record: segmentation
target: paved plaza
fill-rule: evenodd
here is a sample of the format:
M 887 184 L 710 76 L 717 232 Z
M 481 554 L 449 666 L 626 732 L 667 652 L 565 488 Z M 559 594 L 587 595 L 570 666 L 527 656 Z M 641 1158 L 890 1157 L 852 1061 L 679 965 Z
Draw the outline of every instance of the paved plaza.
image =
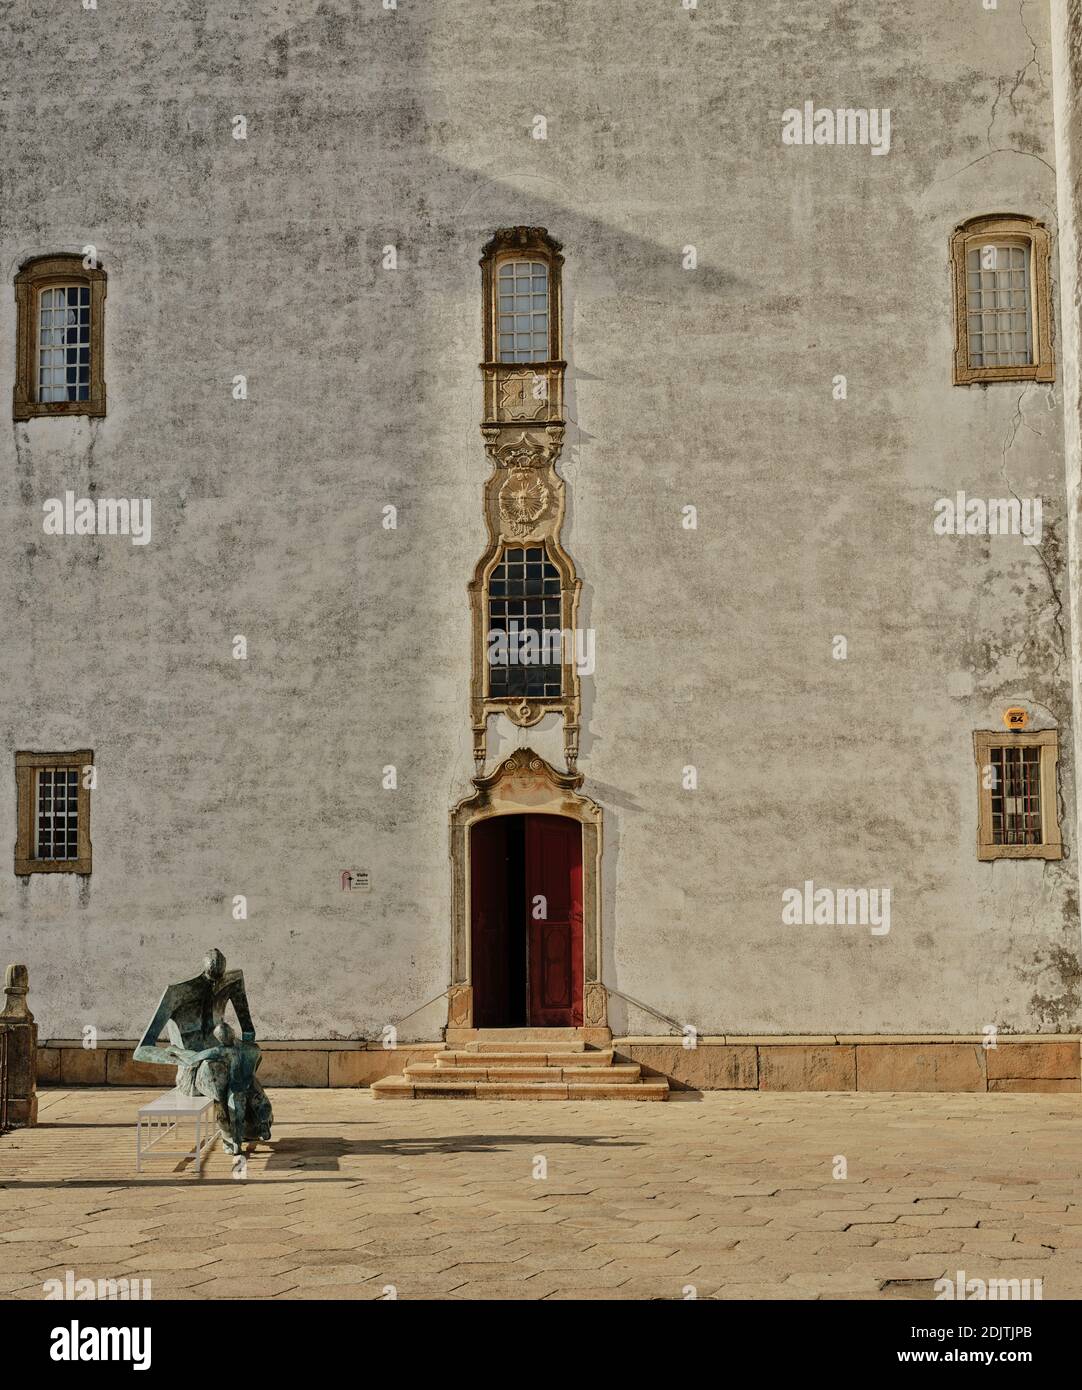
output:
M 0 1296 L 39 1300 L 49 1278 L 150 1279 L 153 1299 L 280 1298 L 437 1299 L 934 1298 L 933 1281 L 963 1269 L 969 1278 L 1041 1279 L 1044 1299 L 1082 1298 L 1082 1097 L 1056 1094 L 681 1094 L 665 1105 L 610 1102 L 374 1101 L 366 1090 L 281 1090 L 269 1092 L 275 1108 L 274 1145 L 256 1149 L 241 1180 L 218 1148 L 198 1175 L 166 1158 L 135 1172 L 135 1112 L 157 1093 L 111 1088 L 41 1091 L 39 1126 L 0 1137 Z

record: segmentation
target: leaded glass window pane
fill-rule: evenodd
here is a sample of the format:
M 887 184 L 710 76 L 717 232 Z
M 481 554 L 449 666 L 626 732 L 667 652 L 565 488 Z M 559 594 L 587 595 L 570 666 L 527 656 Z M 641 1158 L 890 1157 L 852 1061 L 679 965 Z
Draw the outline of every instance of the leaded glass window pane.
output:
M 966 275 L 966 303 L 969 363 L 970 368 L 1033 364 L 1032 312 L 1029 244 L 1004 243 L 970 248 L 967 254 Z
M 506 362 L 526 362 L 547 361 L 549 356 L 548 267 L 544 262 L 530 261 L 504 262 L 499 268 L 497 295 L 499 360 Z
M 509 659 L 512 652 L 519 656 L 517 662 L 508 659 L 505 663 L 488 662 L 489 697 L 559 697 L 562 693 L 561 647 L 561 588 L 559 572 L 549 560 L 543 547 L 506 548 L 490 577 L 488 607 L 488 634 L 499 632 L 506 635 Z M 531 646 L 539 659 L 529 660 Z M 524 638 L 527 631 L 533 634 L 532 640 Z M 530 644 L 523 651 L 524 639 Z
M 89 400 L 90 391 L 90 288 L 87 284 L 42 289 L 39 298 L 38 350 L 38 400 L 44 402 Z

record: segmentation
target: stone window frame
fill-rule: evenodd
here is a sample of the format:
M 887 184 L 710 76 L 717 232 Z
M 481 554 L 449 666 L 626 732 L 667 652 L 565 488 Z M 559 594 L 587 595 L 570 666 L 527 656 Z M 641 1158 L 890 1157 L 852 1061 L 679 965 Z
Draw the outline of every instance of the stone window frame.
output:
M 490 581 L 506 550 L 527 547 L 540 547 L 560 578 L 560 630 L 575 632 L 580 585 L 566 552 L 551 539 L 531 540 L 528 544 L 512 539 L 502 539 L 483 558 L 470 588 L 474 638 L 474 658 L 471 697 L 483 721 L 493 714 L 505 713 L 522 727 L 529 727 L 549 713 L 572 712 L 572 720 L 576 719 L 579 695 L 579 678 L 574 659 L 562 650 L 560 663 L 562 691 L 559 695 L 513 695 L 491 691 L 488 673 L 488 648 Z
M 974 732 L 974 751 L 977 767 L 978 811 L 977 857 L 979 861 L 992 861 L 1002 859 L 1026 859 L 1059 860 L 1063 855 L 1057 793 L 1058 733 L 1055 729 L 1023 733 L 1017 733 L 982 730 Z M 1038 747 L 1040 751 L 1040 796 L 1042 843 L 1037 845 L 997 844 L 993 842 L 992 789 L 985 786 L 985 770 L 990 764 L 991 749 L 1008 747 Z
M 486 754 L 488 721 L 491 716 L 503 714 L 520 728 L 531 728 L 549 714 L 563 715 L 565 753 L 569 770 L 573 770 L 577 759 L 581 697 L 581 680 L 574 658 L 566 652 L 561 654 L 562 694 L 557 696 L 490 694 L 487 675 L 489 580 L 505 549 L 524 545 L 518 538 L 500 538 L 492 527 L 492 542 L 478 563 L 468 587 L 471 615 L 472 638 L 470 700 L 475 759 L 479 770 L 483 770 Z M 576 631 L 581 585 L 571 558 L 554 535 L 550 534 L 543 539 L 532 539 L 525 544 L 543 546 L 549 561 L 560 574 L 560 627 L 565 630 Z
M 562 356 L 563 331 L 562 246 L 541 227 L 518 226 L 500 229 L 483 248 L 479 264 L 482 272 L 483 376 L 485 391 L 483 415 L 486 424 L 517 422 L 539 425 L 563 421 L 563 380 L 566 363 Z M 504 263 L 518 261 L 542 261 L 548 269 L 548 352 L 545 359 L 518 362 L 501 360 L 499 349 L 499 272 Z M 538 384 L 543 382 L 543 395 L 538 390 Z M 523 399 L 515 401 L 516 391 Z
M 14 859 L 14 873 L 19 876 L 35 873 L 59 873 L 90 874 L 92 870 L 92 846 L 90 836 L 90 788 L 85 785 L 85 769 L 94 765 L 94 751 L 85 749 L 66 752 L 38 752 L 20 751 L 15 754 L 17 805 L 17 836 Z M 78 854 L 75 859 L 53 860 L 36 859 L 33 854 L 37 791 L 37 772 L 44 768 L 73 768 L 78 770 L 78 834 L 77 842 Z
M 104 417 L 106 413 L 106 390 L 104 378 L 104 307 L 107 289 L 107 277 L 103 268 L 87 269 L 77 252 L 35 257 L 23 263 L 15 279 L 17 335 L 16 352 L 16 375 L 13 393 L 13 419 L 18 421 L 47 416 L 79 416 Z M 43 290 L 75 284 L 90 288 L 90 357 L 89 394 L 86 400 L 42 401 L 38 399 L 38 342 L 41 294 Z
M 486 365 L 517 366 L 536 366 L 561 363 L 562 325 L 562 258 L 560 245 L 541 228 L 521 228 L 508 229 L 484 246 L 481 259 L 484 314 L 483 354 Z M 547 266 L 548 320 L 548 353 L 544 359 L 522 363 L 501 360 L 499 353 L 499 276 L 501 267 L 508 262 L 541 261 Z
M 955 344 L 953 360 L 953 381 L 956 386 L 1003 381 L 1054 382 L 1055 364 L 1052 342 L 1051 257 L 1050 236 L 1043 222 L 1022 214 L 999 213 L 971 218 L 955 227 L 950 240 L 950 261 L 953 285 Z M 970 367 L 967 298 L 967 253 L 992 241 L 1005 239 L 1025 242 L 1029 245 L 1031 329 L 1034 361 L 1028 364 Z

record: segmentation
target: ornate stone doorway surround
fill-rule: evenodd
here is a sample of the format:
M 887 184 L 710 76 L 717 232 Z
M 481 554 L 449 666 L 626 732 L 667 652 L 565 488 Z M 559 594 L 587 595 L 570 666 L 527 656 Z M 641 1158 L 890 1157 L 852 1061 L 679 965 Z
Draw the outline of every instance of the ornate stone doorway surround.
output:
M 604 1046 L 612 1039 L 607 1020 L 607 995 L 601 980 L 601 900 L 602 808 L 579 791 L 584 779 L 580 772 L 559 772 L 528 746 L 510 753 L 491 773 L 472 777 L 475 792 L 458 803 L 450 813 L 450 854 L 452 866 L 452 943 L 451 986 L 448 995 L 447 1041 L 459 1041 L 473 1029 L 470 947 L 471 900 L 469 835 L 473 826 L 496 815 L 549 814 L 570 818 L 581 824 L 583 840 L 583 1036 L 587 1042 Z

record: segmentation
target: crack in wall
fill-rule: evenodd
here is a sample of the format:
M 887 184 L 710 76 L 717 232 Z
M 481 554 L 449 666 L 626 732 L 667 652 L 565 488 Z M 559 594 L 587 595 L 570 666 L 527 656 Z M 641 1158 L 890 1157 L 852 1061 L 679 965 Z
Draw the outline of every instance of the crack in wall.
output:
M 1014 116 L 1018 114 L 1015 96 L 1023 84 L 1031 68 L 1035 68 L 1041 85 L 1047 89 L 1048 81 L 1040 65 L 1038 46 L 1025 21 L 1024 12 L 1026 0 L 1019 0 L 1019 21 L 1031 49 L 1031 55 L 1023 67 L 1017 71 L 1007 96 L 1008 103 Z M 992 131 L 1008 79 L 1000 77 L 996 79 L 996 95 L 993 101 L 990 117 L 986 131 L 986 142 L 991 150 L 991 141 Z
M 1029 151 L 1017 149 L 1010 147 L 994 147 L 953 173 L 932 181 L 932 186 L 943 182 L 952 181 L 974 165 L 996 154 L 1003 153 L 1009 153 L 1035 159 L 1055 174 L 1055 167 L 1041 156 Z
M 1030 66 L 1035 66 L 1039 77 L 1043 85 L 1047 86 L 1047 79 L 1040 65 L 1038 54 L 1038 46 L 1025 21 L 1024 11 L 1027 0 L 1020 0 L 1019 7 L 1019 22 L 1031 46 L 1031 57 L 1022 72 L 1023 76 Z

